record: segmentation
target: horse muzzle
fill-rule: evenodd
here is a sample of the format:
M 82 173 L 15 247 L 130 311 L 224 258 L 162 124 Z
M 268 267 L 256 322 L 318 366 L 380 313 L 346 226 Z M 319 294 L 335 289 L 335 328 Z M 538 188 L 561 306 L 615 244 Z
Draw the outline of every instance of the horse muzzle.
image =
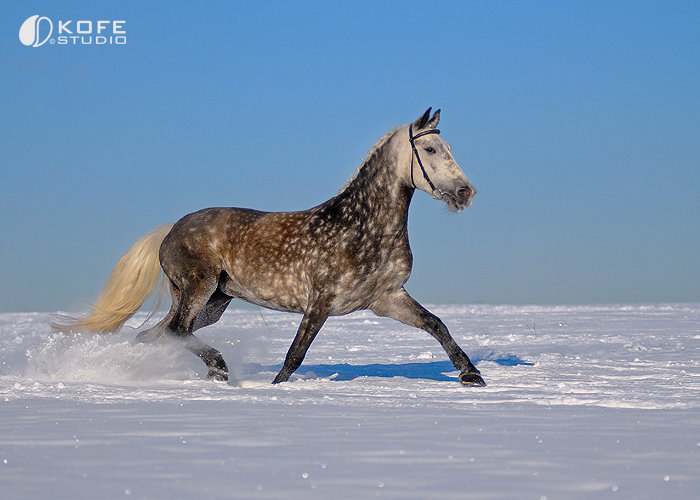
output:
M 476 193 L 476 189 L 470 184 L 457 188 L 454 192 L 440 191 L 441 197 L 447 204 L 449 209 L 453 211 L 459 211 L 470 206 Z
M 456 204 L 460 205 L 464 208 L 471 206 L 473 199 L 476 194 L 476 189 L 472 185 L 468 185 L 458 189 L 456 192 Z

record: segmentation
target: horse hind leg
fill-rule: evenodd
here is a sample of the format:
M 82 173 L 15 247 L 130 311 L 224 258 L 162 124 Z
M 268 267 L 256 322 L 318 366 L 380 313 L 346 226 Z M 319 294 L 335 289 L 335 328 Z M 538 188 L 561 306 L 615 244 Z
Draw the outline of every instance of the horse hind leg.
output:
M 193 326 L 193 332 L 199 329 L 216 323 L 221 317 L 225 311 L 232 299 L 232 297 L 222 292 L 220 287 L 218 287 L 208 300 L 204 308 L 196 316 Z
M 170 293 L 172 302 L 170 310 L 167 315 L 152 327 L 138 334 L 134 340 L 134 343 L 149 343 L 164 339 L 167 333 L 167 328 L 178 308 L 180 296 L 179 290 L 172 281 L 168 280 Z
M 208 345 L 192 334 L 184 337 L 184 344 L 186 348 L 201 358 L 209 368 L 207 379 L 226 381 L 229 377 L 229 369 L 220 352 Z M 206 305 L 197 315 L 193 324 L 192 331 L 208 326 L 218 321 L 225 311 L 232 299 L 218 289 L 209 299 Z
M 203 280 L 196 285 L 186 289 L 181 289 L 177 308 L 170 320 L 167 331 L 182 343 L 185 348 L 202 359 L 208 368 L 207 379 L 225 381 L 229 379 L 229 369 L 221 353 L 193 335 L 193 331 L 214 322 L 219 318 L 232 298 L 218 294 L 218 283 L 213 279 L 213 285 L 207 280 Z
M 222 353 L 204 342 L 193 334 L 190 334 L 182 339 L 184 347 L 191 352 L 197 355 L 208 366 L 207 380 L 224 381 L 229 381 L 229 370 L 227 364 L 223 358 Z
M 204 279 L 195 282 L 194 286 L 185 286 L 183 291 L 173 281 L 169 280 L 172 303 L 169 313 L 153 327 L 138 334 L 134 343 L 148 343 L 168 338 L 180 341 L 186 349 L 200 357 L 208 367 L 207 379 L 228 380 L 229 371 L 221 353 L 194 336 L 193 331 L 217 322 L 232 299 L 219 290 L 218 281 Z

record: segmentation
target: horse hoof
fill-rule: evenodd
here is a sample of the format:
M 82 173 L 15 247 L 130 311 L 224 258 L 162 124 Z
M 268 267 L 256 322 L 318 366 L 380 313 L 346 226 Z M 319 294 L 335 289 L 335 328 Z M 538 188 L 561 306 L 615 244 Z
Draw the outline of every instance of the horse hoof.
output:
M 459 375 L 459 380 L 464 386 L 468 386 L 472 387 L 477 386 L 483 387 L 487 385 L 486 384 L 479 372 L 464 372 Z
M 214 368 L 210 368 L 207 375 L 207 380 L 209 380 L 225 382 L 229 380 L 229 372 Z

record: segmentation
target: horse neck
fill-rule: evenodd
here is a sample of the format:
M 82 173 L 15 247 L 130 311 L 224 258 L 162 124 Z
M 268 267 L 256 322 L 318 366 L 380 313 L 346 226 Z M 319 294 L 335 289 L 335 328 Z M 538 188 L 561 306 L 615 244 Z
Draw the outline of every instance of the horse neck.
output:
M 386 232 L 394 232 L 401 229 L 406 225 L 408 210 L 414 190 L 402 177 L 399 162 L 403 159 L 398 149 L 388 141 L 371 154 L 365 162 L 356 176 L 342 193 L 330 201 L 347 218 L 361 224 L 374 223 L 384 227 Z

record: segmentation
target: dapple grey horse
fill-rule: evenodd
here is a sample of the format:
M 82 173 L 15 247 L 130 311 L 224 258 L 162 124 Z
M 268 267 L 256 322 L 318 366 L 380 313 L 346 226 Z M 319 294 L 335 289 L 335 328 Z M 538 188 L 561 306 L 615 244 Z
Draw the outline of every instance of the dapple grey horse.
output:
M 177 338 L 208 365 L 208 378 L 227 380 L 229 372 L 221 353 L 195 337 L 193 332 L 218 320 L 234 297 L 268 308 L 303 313 L 303 318 L 283 364 L 273 383 L 286 382 L 303 361 L 306 352 L 327 318 L 365 309 L 425 330 L 438 340 L 459 373 L 459 380 L 466 386 L 485 386 L 479 371 L 453 339 L 443 322 L 413 299 L 404 288 L 413 267 L 407 229 L 409 205 L 416 189 L 424 190 L 456 212 L 470 206 L 476 191 L 452 156 L 450 147 L 438 133 L 439 109 L 431 117 L 430 108 L 414 122 L 395 128 L 378 141 L 356 174 L 338 195 L 307 211 L 274 213 L 238 208 L 209 208 L 187 215 L 174 224 L 164 225 L 136 242 L 119 261 L 95 306 L 87 316 L 67 321 L 61 328 L 107 332 L 117 330 L 142 304 L 155 287 L 162 269 L 172 297 L 171 311 L 155 326 L 137 336 L 137 342 L 148 342 L 161 338 Z

